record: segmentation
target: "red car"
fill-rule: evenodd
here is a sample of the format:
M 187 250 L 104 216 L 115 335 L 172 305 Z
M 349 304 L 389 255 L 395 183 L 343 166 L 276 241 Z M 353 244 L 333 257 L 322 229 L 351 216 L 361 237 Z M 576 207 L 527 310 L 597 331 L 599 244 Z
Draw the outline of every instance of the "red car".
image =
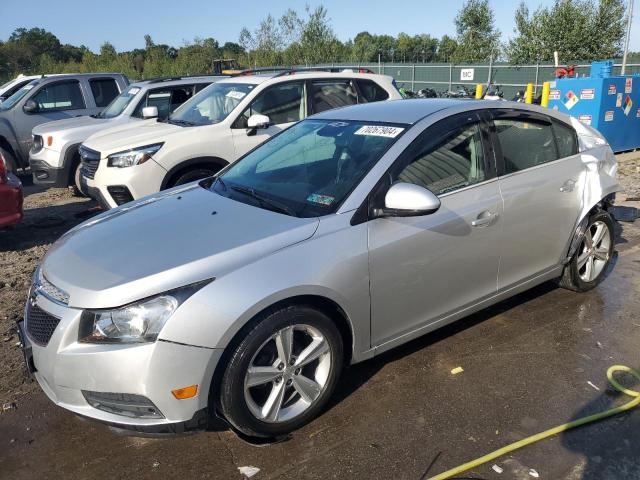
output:
M 1 152 L 0 155 L 0 228 L 17 223 L 23 219 L 23 196 L 22 185 L 19 179 L 13 173 L 8 172 L 5 160 Z

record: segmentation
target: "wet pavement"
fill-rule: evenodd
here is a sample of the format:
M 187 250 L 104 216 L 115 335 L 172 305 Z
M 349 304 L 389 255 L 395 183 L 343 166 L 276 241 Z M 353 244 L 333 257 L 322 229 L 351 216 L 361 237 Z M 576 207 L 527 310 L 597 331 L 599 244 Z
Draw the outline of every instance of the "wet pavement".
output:
M 379 357 L 347 369 L 329 408 L 316 420 L 280 443 L 252 445 L 229 431 L 213 431 L 179 438 L 157 439 L 116 436 L 103 426 L 88 423 L 52 405 L 40 391 L 22 398 L 15 409 L 0 414 L 0 478 L 22 479 L 47 478 L 83 479 L 88 478 L 180 478 L 243 479 L 237 467 L 253 466 L 260 469 L 253 479 L 421 479 L 431 463 L 428 477 L 539 431 L 629 401 L 608 388 L 605 373 L 610 365 L 620 363 L 640 369 L 640 219 L 633 224 L 623 224 L 614 268 L 603 284 L 586 295 L 563 291 L 548 283 Z M 494 479 L 531 479 L 530 468 L 544 479 L 640 479 L 640 411 L 633 411 L 591 426 L 584 427 L 528 447 L 463 475 L 467 478 Z M 461 366 L 465 372 L 452 376 L 451 369 Z M 495 464 L 504 470 L 500 474 L 490 468 Z

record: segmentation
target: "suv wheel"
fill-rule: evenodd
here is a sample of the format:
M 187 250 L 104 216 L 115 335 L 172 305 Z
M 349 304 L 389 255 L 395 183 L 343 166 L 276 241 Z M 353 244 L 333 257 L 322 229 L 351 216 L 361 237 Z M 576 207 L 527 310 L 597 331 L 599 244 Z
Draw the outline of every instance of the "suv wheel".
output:
M 234 349 L 223 376 L 220 389 L 220 405 L 222 413 L 235 428 L 247 435 L 257 437 L 273 437 L 286 434 L 304 425 L 316 416 L 331 396 L 342 368 L 343 350 L 341 337 L 333 321 L 322 312 L 307 306 L 291 306 L 269 313 L 244 336 L 240 344 Z
M 75 168 L 74 173 L 74 184 L 72 185 L 73 195 L 80 197 L 85 197 L 88 195 L 82 190 L 81 183 L 81 164 L 79 161 Z
M 614 243 L 614 232 L 613 221 L 608 212 L 599 212 L 590 217 L 583 239 L 574 255 L 565 268 L 559 282 L 560 286 L 573 291 L 584 292 L 596 287 L 604 278 L 613 255 Z
M 205 178 L 215 175 L 219 169 L 217 170 L 212 168 L 204 167 L 197 167 L 192 169 L 185 171 L 179 174 L 175 179 L 169 186 L 170 187 L 181 185 Z

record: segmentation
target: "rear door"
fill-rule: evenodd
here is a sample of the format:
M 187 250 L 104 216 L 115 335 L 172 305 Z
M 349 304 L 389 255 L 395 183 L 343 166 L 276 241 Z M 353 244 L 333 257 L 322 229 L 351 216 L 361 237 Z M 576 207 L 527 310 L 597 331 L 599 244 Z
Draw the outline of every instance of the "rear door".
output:
M 237 158 L 274 135 L 306 117 L 307 113 L 306 89 L 304 81 L 293 81 L 291 82 L 279 83 L 270 87 L 259 93 L 256 97 L 237 119 L 231 125 L 234 145 Z M 270 120 L 270 126 L 264 129 L 252 130 L 247 130 L 247 122 L 250 116 L 255 114 L 260 114 L 268 116 Z
M 369 230 L 372 346 L 377 346 L 400 336 L 437 323 L 447 322 L 447 317 L 496 294 L 500 248 L 499 243 L 502 220 L 502 204 L 486 127 L 475 112 L 448 118 L 426 129 L 405 151 L 372 194 L 375 206 L 382 201 L 389 186 L 396 182 L 413 183 L 429 189 L 441 199 L 441 208 L 433 214 L 413 217 L 378 218 L 369 221 Z
M 576 133 L 570 126 L 552 120 L 546 115 L 515 110 L 494 110 L 492 133 L 498 162 L 499 184 L 504 201 L 504 221 L 501 239 L 502 251 L 498 287 L 503 289 L 542 274 L 558 266 L 566 253 L 569 241 L 574 232 L 583 197 L 585 167 L 578 152 Z

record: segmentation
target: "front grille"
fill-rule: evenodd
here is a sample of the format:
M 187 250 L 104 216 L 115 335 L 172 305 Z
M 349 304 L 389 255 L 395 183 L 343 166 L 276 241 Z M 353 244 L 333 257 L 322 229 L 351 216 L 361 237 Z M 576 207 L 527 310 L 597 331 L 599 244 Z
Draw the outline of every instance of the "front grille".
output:
M 99 166 L 100 158 L 100 152 L 93 150 L 81 145 L 79 149 L 81 160 L 81 175 L 82 175 L 90 179 L 93 179 L 97 170 Z
M 118 206 L 133 201 L 133 198 L 129 190 L 126 186 L 108 186 L 107 189 L 114 201 Z
M 60 320 L 60 319 L 43 310 L 29 300 L 27 304 L 25 323 L 26 323 L 26 329 L 29 336 L 34 342 L 42 346 L 46 346 L 51 338 Z

